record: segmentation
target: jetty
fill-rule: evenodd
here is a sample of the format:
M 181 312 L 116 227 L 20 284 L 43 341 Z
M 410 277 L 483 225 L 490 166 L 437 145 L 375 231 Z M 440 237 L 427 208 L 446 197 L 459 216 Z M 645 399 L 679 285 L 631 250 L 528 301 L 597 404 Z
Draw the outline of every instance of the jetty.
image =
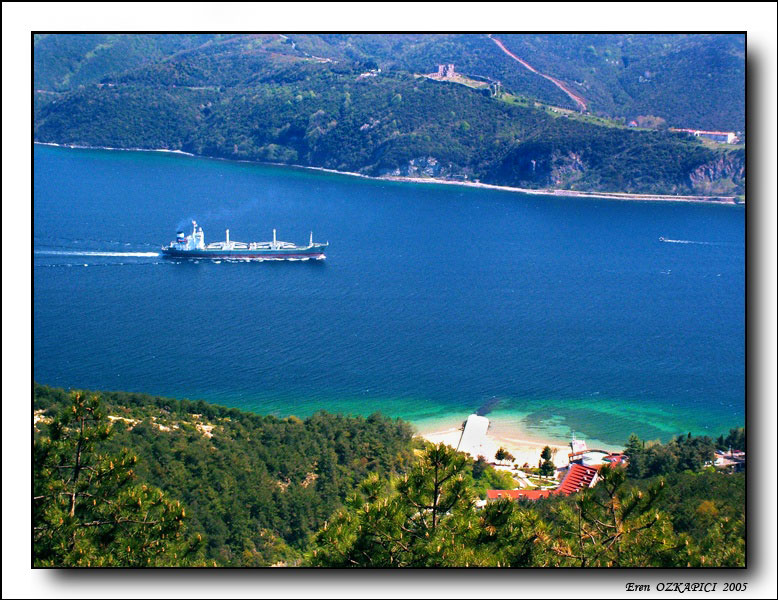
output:
M 490 450 L 487 446 L 487 438 L 486 436 L 490 423 L 488 418 L 475 414 L 470 414 L 465 422 L 462 434 L 456 449 L 469 454 L 474 458 L 480 456 L 490 456 Z

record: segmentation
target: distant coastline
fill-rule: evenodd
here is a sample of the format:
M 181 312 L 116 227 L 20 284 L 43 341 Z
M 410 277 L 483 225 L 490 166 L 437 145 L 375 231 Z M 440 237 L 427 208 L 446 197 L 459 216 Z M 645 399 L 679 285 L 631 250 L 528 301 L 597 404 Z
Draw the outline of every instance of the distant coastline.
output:
M 49 146 L 80 149 L 122 151 L 161 152 L 200 158 L 204 158 L 252 164 L 300 168 L 379 181 L 391 181 L 405 183 L 414 183 L 452 185 L 544 196 L 572 197 L 627 201 L 662 202 L 678 202 L 725 205 L 744 205 L 746 200 L 740 200 L 735 196 L 708 196 L 686 195 L 638 194 L 623 192 L 580 191 L 550 188 L 532 189 L 469 181 L 459 181 L 427 177 L 393 176 L 371 176 L 356 172 L 344 171 L 314 166 L 228 158 L 194 154 L 179 150 L 144 148 L 122 148 L 34 141 L 34 144 Z
M 476 182 L 465 182 L 427 178 L 402 177 L 394 176 L 375 177 L 377 179 L 399 181 L 403 182 L 448 184 L 506 191 L 535 195 L 590 198 L 614 200 L 664 202 L 689 202 L 740 205 L 746 202 L 739 202 L 735 196 L 704 196 L 645 194 L 635 194 L 623 192 L 591 192 L 549 188 L 537 189 L 521 188 Z
M 63 144 L 51 142 L 43 142 L 35 141 L 32 143 L 39 145 L 77 149 L 102 150 L 121 151 L 125 151 L 129 152 L 133 151 L 146 152 L 160 152 L 178 154 L 187 156 L 196 157 L 197 155 L 180 150 L 173 150 L 161 148 L 160 149 L 138 148 L 122 148 L 99 146 L 95 146 L 72 144 Z

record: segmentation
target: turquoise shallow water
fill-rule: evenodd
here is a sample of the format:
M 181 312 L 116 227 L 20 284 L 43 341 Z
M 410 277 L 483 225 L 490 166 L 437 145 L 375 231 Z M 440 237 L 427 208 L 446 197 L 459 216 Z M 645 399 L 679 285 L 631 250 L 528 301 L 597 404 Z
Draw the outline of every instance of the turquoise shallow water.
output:
M 571 431 L 609 443 L 622 443 L 632 431 L 650 440 L 688 431 L 716 435 L 744 422 L 745 211 L 742 207 L 538 197 L 502 191 L 377 181 L 293 168 L 262 166 L 157 153 L 81 150 L 36 146 L 34 194 L 34 379 L 58 386 L 124 390 L 201 399 L 264 413 L 305 416 L 320 410 L 367 414 L 376 410 L 425 424 L 480 409 L 542 438 L 565 439 Z M 312 229 L 316 240 L 331 242 L 325 263 L 176 263 L 153 254 L 193 217 L 204 227 L 207 242 L 223 239 L 227 227 L 233 240 L 268 240 L 277 227 L 280 239 L 303 243 Z

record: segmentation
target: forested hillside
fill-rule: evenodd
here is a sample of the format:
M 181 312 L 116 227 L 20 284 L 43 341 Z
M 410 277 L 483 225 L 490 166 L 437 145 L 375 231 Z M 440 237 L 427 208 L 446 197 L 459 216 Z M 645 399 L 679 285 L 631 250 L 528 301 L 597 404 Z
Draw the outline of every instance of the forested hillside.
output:
M 601 466 L 596 486 L 571 495 L 553 494 L 543 499 L 513 501 L 505 497 L 487 504 L 483 509 L 474 509 L 474 496 L 466 475 L 468 459 L 443 444 L 427 448 L 405 476 L 389 480 L 373 475 L 348 499 L 347 504 L 316 535 L 305 560 L 314 566 L 411 567 L 557 567 L 662 567 L 745 566 L 745 480 L 743 474 L 729 475 L 708 470 L 667 470 L 664 476 L 632 481 L 623 467 Z M 711 440 L 694 440 L 693 445 L 707 445 Z
M 593 112 L 630 119 L 640 115 L 657 115 L 676 127 L 739 130 L 745 129 L 745 36 L 733 34 L 493 34 L 512 51 L 540 71 L 565 81 L 586 99 Z M 483 34 L 264 34 L 255 36 L 202 34 L 184 35 L 61 35 L 35 36 L 35 89 L 62 90 L 101 80 L 105 76 L 177 58 L 191 50 L 198 54 L 210 54 L 218 47 L 231 46 L 245 55 L 259 50 L 304 60 L 328 59 L 344 63 L 417 73 L 434 73 L 438 64 L 453 63 L 458 72 L 500 80 L 509 90 L 552 104 L 576 108 L 566 95 L 547 80 L 520 67 Z
M 258 566 L 281 565 L 353 566 L 743 566 L 745 562 L 745 475 L 717 472 L 708 465 L 713 458 L 714 440 L 684 435 L 665 444 L 647 444 L 633 436 L 626 447 L 630 467 L 602 468 L 596 487 L 571 496 L 555 495 L 536 501 L 498 501 L 476 510 L 475 503 L 489 489 L 514 489 L 512 477 L 451 448 L 413 439 L 409 424 L 376 415 L 366 418 L 317 414 L 305 420 L 256 415 L 209 404 L 126 393 L 70 392 L 35 384 L 33 391 L 33 555 L 37 566 Z M 742 441 L 743 429 L 734 429 L 729 438 Z
M 157 62 L 188 48 L 193 48 L 216 36 L 204 34 L 180 35 L 155 34 L 137 35 L 114 34 L 35 34 L 34 39 L 34 57 L 33 85 L 36 90 L 61 91 L 100 81 L 107 73 L 124 71 L 148 63 Z
M 307 543 L 308 536 L 320 528 L 358 483 L 370 473 L 390 474 L 403 472 L 412 462 L 410 425 L 377 415 L 366 418 L 341 416 L 319 413 L 305 420 L 256 415 L 201 402 L 180 401 L 137 394 L 105 393 L 98 396 L 103 427 L 109 426 L 111 436 L 92 436 L 100 440 L 94 452 L 117 457 L 125 447 L 137 460 L 133 462 L 133 473 L 138 482 L 158 487 L 173 501 L 179 501 L 185 509 L 188 531 L 202 535 L 201 561 L 227 566 L 256 566 L 295 560 Z M 36 420 L 36 464 L 43 469 L 41 441 L 61 438 L 61 428 L 53 429 L 56 417 L 70 410 L 73 400 L 64 390 L 36 385 L 33 391 Z M 42 471 L 36 471 L 36 484 L 42 487 L 48 479 Z M 113 550 L 102 549 L 101 554 L 108 556 Z M 90 399 L 93 394 L 82 393 L 81 398 Z M 68 456 L 65 464 L 73 464 L 73 457 Z
M 523 187 L 642 193 L 731 195 L 744 193 L 745 159 L 743 150 L 701 143 L 688 135 L 666 131 L 669 125 L 703 127 L 695 114 L 717 119 L 718 127 L 737 128 L 742 121 L 739 41 L 729 36 L 501 36 L 513 52 L 532 57 L 537 68 L 561 78 L 590 104 L 591 112 L 609 116 L 600 120 L 552 108 L 576 106 L 560 88 L 511 59 L 486 35 L 259 35 L 209 36 L 47 36 L 35 40 L 35 141 L 126 148 L 168 148 L 202 155 L 323 167 L 374 175 L 426 176 Z M 504 92 L 423 77 L 449 61 L 458 71 L 488 81 L 501 80 Z M 655 128 L 636 130 L 622 123 L 634 115 Z M 713 78 L 714 66 L 724 69 Z
M 671 127 L 745 131 L 745 36 L 714 34 L 668 34 L 652 35 L 630 34 L 555 34 L 535 35 L 511 34 L 499 36 L 510 49 L 530 62 L 535 68 L 565 81 L 588 101 L 590 109 L 596 113 L 633 119 L 641 115 L 653 115 L 663 118 Z

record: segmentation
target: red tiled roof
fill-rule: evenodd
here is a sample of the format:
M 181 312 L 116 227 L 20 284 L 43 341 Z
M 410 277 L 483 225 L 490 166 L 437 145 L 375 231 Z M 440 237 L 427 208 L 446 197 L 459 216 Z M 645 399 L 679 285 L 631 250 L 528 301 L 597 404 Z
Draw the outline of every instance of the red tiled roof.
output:
M 571 494 L 591 486 L 597 474 L 599 467 L 587 467 L 576 463 L 572 463 L 563 481 L 556 489 L 550 490 L 487 490 L 487 500 L 496 500 L 502 498 L 509 498 L 515 500 L 521 498 L 525 498 L 533 500 L 548 497 L 553 494 Z
M 515 499 L 519 496 L 517 494 L 519 490 L 487 490 L 487 499 L 498 499 L 502 497 L 507 497 Z
M 495 500 L 501 498 L 510 498 L 514 500 L 521 498 L 527 498 L 532 500 L 536 500 L 540 498 L 547 497 L 557 491 L 555 490 L 487 490 L 487 500 Z
M 587 467 L 579 464 L 572 464 L 566 476 L 556 491 L 557 493 L 568 494 L 574 493 L 588 486 L 589 488 L 597 473 L 597 469 L 591 467 Z
M 519 492 L 518 497 L 522 497 L 527 498 L 531 500 L 535 500 L 547 497 L 558 492 L 555 490 L 515 490 Z

